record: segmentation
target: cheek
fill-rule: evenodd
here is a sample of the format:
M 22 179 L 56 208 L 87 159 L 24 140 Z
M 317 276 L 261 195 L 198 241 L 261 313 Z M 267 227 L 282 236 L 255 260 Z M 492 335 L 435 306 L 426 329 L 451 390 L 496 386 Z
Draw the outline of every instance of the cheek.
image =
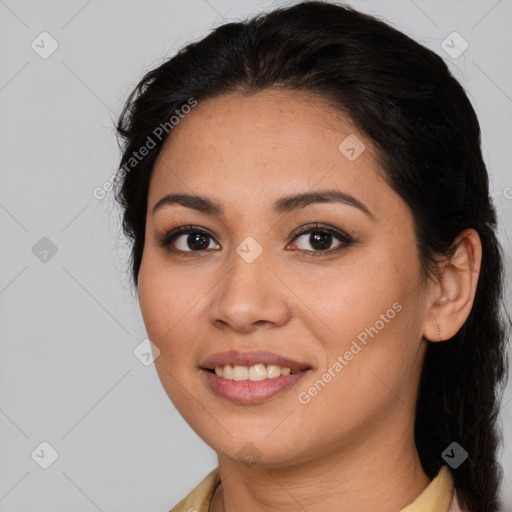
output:
M 168 393 L 172 385 L 173 379 L 166 375 L 166 371 L 174 374 L 181 365 L 181 361 L 186 355 L 185 351 L 179 350 L 180 328 L 190 321 L 187 314 L 194 302 L 181 291 L 190 289 L 181 283 L 176 273 L 170 271 L 149 255 L 145 255 L 141 264 L 138 282 L 138 292 L 140 308 L 148 337 L 160 350 L 160 354 L 155 363 L 161 379 Z M 189 307 L 188 302 L 193 302 Z
M 411 286 L 410 282 L 414 280 L 412 275 L 395 272 L 391 263 L 378 259 L 373 259 L 368 258 L 367 261 L 358 260 L 356 264 L 344 266 L 322 280 L 320 288 L 317 280 L 302 280 L 301 289 L 297 294 L 302 296 L 311 298 L 311 305 L 316 314 L 316 323 L 329 334 L 323 338 L 328 342 L 328 346 L 334 349 L 338 343 L 354 339 L 359 335 L 376 324 L 379 331 L 384 331 L 384 326 L 388 326 L 390 320 L 396 317 L 398 306 L 392 307 L 396 302 L 400 303 Z M 317 292 L 312 294 L 316 288 Z
M 138 283 L 138 291 L 139 303 L 147 332 L 150 339 L 162 349 L 161 344 L 161 338 L 164 332 L 167 322 L 171 319 L 165 313 L 167 310 L 171 315 L 174 310 L 173 305 L 168 303 L 172 296 L 167 292 L 172 288 L 172 283 L 168 283 L 165 274 L 160 273 L 159 266 L 155 264 L 150 256 L 145 251 L 139 272 Z
M 159 257 L 146 253 L 141 263 L 138 281 L 138 291 L 140 307 L 149 339 L 161 350 L 159 356 L 155 361 L 155 366 L 163 387 L 169 398 L 184 417 L 189 421 L 194 410 L 189 399 L 190 395 L 198 396 L 196 375 L 191 369 L 191 361 L 195 353 L 194 342 L 195 337 L 185 332 L 200 321 L 194 306 L 200 299 L 202 293 L 191 286 L 190 279 L 186 279 L 178 272 L 170 271 L 167 262 L 162 262 Z
M 303 280 L 298 295 L 311 297 L 314 303 L 310 303 L 316 315 L 312 316 L 310 328 L 315 338 L 321 341 L 323 355 L 321 369 L 344 377 L 333 380 L 348 382 L 366 389 L 371 393 L 369 377 L 371 378 L 370 367 L 381 373 L 391 384 L 401 377 L 408 379 L 411 369 L 411 362 L 415 356 L 421 336 L 422 313 L 420 297 L 421 290 L 419 264 L 413 248 L 404 253 L 382 248 L 362 258 L 354 257 L 354 264 L 347 264 L 322 281 L 323 285 L 318 288 L 318 280 Z M 311 290 L 315 289 L 313 281 L 317 284 L 318 293 L 311 295 Z M 339 365 L 332 368 L 337 360 Z
M 182 270 L 157 253 L 148 251 L 143 257 L 139 274 L 139 302 L 148 337 L 160 349 L 160 355 L 154 362 L 165 390 L 178 409 L 187 409 L 190 403 L 180 403 L 190 395 L 182 390 L 187 389 L 189 393 L 199 393 L 197 376 L 199 372 L 196 366 L 204 349 L 205 321 L 204 306 L 208 291 L 215 285 L 192 269 Z
M 189 315 L 193 314 L 194 306 L 204 296 L 205 288 L 198 287 L 196 280 L 191 280 L 187 273 L 177 271 L 171 268 L 169 262 L 147 250 L 142 260 L 139 275 L 138 293 L 141 310 L 149 337 L 153 336 L 156 343 L 160 342 L 165 349 L 166 339 L 172 339 L 177 331 L 184 327 L 185 323 L 190 323 Z

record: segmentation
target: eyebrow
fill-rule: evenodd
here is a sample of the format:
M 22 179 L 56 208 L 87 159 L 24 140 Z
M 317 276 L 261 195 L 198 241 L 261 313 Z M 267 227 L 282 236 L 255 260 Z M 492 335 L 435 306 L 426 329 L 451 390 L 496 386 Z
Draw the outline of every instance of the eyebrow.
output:
M 350 194 L 335 189 L 330 190 L 324 190 L 285 196 L 274 202 L 273 211 L 277 214 L 287 213 L 297 209 L 301 209 L 315 203 L 342 203 L 357 208 L 373 219 L 374 217 L 370 210 L 359 200 Z M 205 196 L 184 194 L 167 194 L 158 201 L 153 208 L 152 215 L 165 206 L 170 205 L 179 205 L 205 213 L 223 215 L 225 210 L 222 205 Z

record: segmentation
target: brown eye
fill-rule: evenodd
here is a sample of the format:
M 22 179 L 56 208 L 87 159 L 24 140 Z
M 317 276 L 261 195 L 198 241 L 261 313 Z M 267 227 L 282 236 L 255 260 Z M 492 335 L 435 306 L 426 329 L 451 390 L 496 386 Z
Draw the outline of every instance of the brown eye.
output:
M 191 226 L 182 226 L 158 238 L 158 242 L 160 246 L 165 248 L 172 252 L 179 253 L 179 252 L 188 253 L 204 251 L 212 248 L 211 245 L 213 238 L 211 234 L 202 228 Z M 221 248 L 217 243 L 215 249 Z
M 209 236 L 202 233 L 193 233 L 188 235 L 185 240 L 180 243 L 184 247 L 179 247 L 179 243 L 175 246 L 180 250 L 186 250 L 187 247 L 193 250 L 206 250 L 209 245 Z M 179 240 L 180 236 L 175 239 Z
M 301 228 L 293 240 L 303 239 L 299 245 L 299 249 L 316 255 L 335 252 L 354 243 L 354 240 L 347 234 L 330 227 L 322 227 L 317 224 L 313 227 L 307 227 Z M 313 250 L 309 249 L 310 246 Z M 335 245 L 333 249 L 333 244 Z
M 333 242 L 333 237 L 330 233 L 324 232 L 316 232 L 308 235 L 309 237 L 308 243 L 310 243 L 312 247 L 316 250 L 326 250 L 330 249 Z

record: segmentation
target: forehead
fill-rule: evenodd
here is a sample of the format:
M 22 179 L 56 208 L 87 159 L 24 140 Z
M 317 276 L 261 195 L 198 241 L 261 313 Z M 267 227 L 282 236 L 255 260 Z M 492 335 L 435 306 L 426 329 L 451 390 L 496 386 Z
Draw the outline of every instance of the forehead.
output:
M 379 175 L 381 171 L 375 160 L 376 151 L 370 141 L 353 126 L 350 120 L 331 107 L 326 100 L 301 91 L 277 90 L 266 90 L 253 94 L 231 93 L 201 101 L 173 128 L 162 149 L 156 162 L 150 188 L 149 207 L 157 201 L 162 194 L 170 190 L 190 193 L 205 193 L 251 203 L 265 197 L 296 193 L 315 188 L 329 188 L 336 187 L 369 200 L 379 187 L 388 187 Z M 360 154 L 355 159 L 346 157 L 347 144 Z

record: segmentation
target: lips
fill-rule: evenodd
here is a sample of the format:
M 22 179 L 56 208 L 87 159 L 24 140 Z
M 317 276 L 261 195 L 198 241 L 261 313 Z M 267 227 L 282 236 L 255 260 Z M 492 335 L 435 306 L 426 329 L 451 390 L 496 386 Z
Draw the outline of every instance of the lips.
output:
M 272 365 L 289 368 L 294 373 L 300 372 L 312 368 L 309 364 L 301 362 L 267 351 L 240 352 L 235 350 L 231 350 L 215 354 L 203 361 L 200 365 L 201 368 L 207 370 L 213 370 L 217 367 L 221 367 L 226 365 L 239 366 L 251 366 L 259 364 Z
M 269 352 L 263 351 L 246 352 L 226 351 L 212 356 L 203 361 L 200 366 L 207 386 L 216 394 L 236 404 L 247 405 L 261 403 L 292 388 L 309 373 L 312 368 L 308 364 Z M 224 372 L 228 366 L 236 372 L 243 367 L 252 367 L 256 365 L 286 369 L 285 374 L 262 380 L 233 380 L 217 375 L 214 369 L 224 368 Z

